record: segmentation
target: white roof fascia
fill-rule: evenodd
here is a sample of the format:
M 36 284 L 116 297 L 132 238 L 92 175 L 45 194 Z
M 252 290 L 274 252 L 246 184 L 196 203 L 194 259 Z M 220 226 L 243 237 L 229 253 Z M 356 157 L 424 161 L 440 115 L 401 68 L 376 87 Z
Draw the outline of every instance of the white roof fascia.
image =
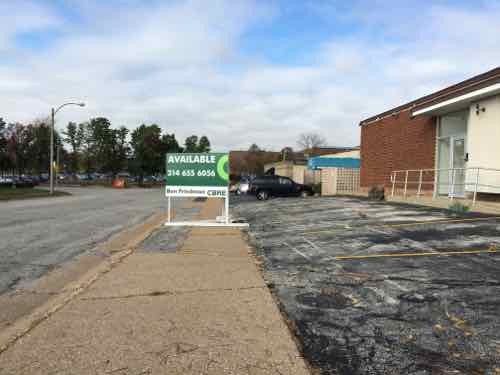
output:
M 446 109 L 446 107 L 457 106 L 461 104 L 469 104 L 469 103 L 482 98 L 500 93 L 500 83 L 497 83 L 490 86 L 482 88 L 460 96 L 423 108 L 413 112 L 412 115 L 415 116 L 426 114 L 430 115 Z

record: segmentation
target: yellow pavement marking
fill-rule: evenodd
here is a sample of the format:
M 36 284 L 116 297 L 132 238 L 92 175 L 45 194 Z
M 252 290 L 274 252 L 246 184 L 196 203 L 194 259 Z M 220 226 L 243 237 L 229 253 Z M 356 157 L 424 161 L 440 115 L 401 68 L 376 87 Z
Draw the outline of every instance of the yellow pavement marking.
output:
M 444 223 L 465 222 L 480 221 L 496 219 L 500 219 L 500 216 L 492 216 L 494 217 L 478 218 L 472 218 L 466 219 L 468 218 L 460 219 L 446 219 L 440 220 L 424 221 L 411 223 L 393 224 L 384 224 L 381 226 L 388 227 L 398 227 L 411 226 L 422 225 L 438 223 Z
M 377 224 L 365 227 L 373 228 L 380 227 L 396 228 L 401 227 L 413 226 L 446 223 L 469 222 L 476 221 L 483 221 L 495 219 L 500 219 L 500 216 L 492 216 L 494 217 L 479 218 L 451 219 L 447 219 L 426 221 L 422 221 L 410 223 L 392 224 Z M 325 233 L 342 231 L 348 229 L 354 229 L 355 227 L 347 226 L 344 228 L 338 228 L 326 229 L 314 231 L 308 231 L 304 232 L 304 236 L 305 235 L 320 233 Z M 341 224 L 336 225 L 341 227 Z
M 336 260 L 340 260 L 363 259 L 377 258 L 392 257 L 407 257 L 430 256 L 442 256 L 474 254 L 489 253 L 500 253 L 499 249 L 491 248 L 492 249 L 480 250 L 467 250 L 461 251 L 439 252 L 433 252 L 411 253 L 400 253 L 378 254 L 359 255 L 337 256 L 333 258 Z

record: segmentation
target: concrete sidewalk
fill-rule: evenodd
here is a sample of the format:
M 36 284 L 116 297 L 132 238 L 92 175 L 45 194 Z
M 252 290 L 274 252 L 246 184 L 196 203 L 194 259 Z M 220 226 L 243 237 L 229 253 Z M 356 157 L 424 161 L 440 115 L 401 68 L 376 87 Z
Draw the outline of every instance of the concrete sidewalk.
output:
M 95 282 L 84 292 L 21 338 L 0 356 L 0 374 L 262 374 L 310 374 L 252 258 L 248 248 L 238 229 L 198 228 L 191 230 L 178 252 L 134 253 Z M 215 200 L 208 200 L 202 212 L 201 217 L 214 217 L 220 210 Z

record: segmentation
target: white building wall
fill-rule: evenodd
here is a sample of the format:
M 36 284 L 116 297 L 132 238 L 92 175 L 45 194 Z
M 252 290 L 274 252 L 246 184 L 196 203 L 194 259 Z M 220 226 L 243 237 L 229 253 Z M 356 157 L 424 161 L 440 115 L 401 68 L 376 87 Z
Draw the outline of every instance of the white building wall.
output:
M 296 183 L 303 184 L 305 183 L 305 180 L 306 166 L 302 166 L 294 165 L 292 171 L 292 180 L 296 182 Z
M 360 158 L 360 150 L 351 150 L 353 151 L 348 151 L 334 154 L 330 154 L 322 155 L 319 157 L 324 158 Z
M 498 169 L 499 171 L 480 171 L 478 191 L 490 193 L 500 193 L 500 94 L 474 103 L 470 107 L 467 134 L 467 145 L 466 150 L 469 158 L 466 166 L 470 168 L 474 167 Z M 469 170 L 466 178 L 467 180 L 466 191 L 474 191 L 476 177 L 475 172 Z M 479 104 L 479 114 L 476 113 L 476 104 Z

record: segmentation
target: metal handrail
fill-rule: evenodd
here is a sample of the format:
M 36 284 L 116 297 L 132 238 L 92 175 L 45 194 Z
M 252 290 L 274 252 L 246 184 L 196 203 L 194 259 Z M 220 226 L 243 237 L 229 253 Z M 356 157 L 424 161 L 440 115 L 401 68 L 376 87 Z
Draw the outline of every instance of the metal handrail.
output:
M 480 171 L 500 172 L 500 169 L 477 167 L 465 167 L 461 168 L 452 168 L 420 169 L 396 170 L 391 172 L 390 179 L 392 185 L 391 198 L 395 195 L 396 184 L 404 184 L 404 197 L 406 198 L 409 185 L 414 185 L 418 184 L 417 193 L 417 199 L 421 194 L 423 185 L 434 184 L 434 191 L 433 198 L 437 197 L 438 175 L 441 172 L 450 172 L 451 182 L 438 182 L 443 186 L 451 187 L 449 190 L 449 195 L 451 200 L 455 199 L 456 192 L 455 187 L 467 186 L 474 185 L 473 198 L 473 205 L 475 204 L 477 196 L 478 187 L 498 188 L 500 191 L 500 186 L 479 183 L 479 177 Z M 475 182 L 469 182 L 465 179 L 463 183 L 456 183 L 456 175 L 457 171 L 468 171 L 466 170 L 475 171 Z M 423 175 L 428 172 L 432 172 L 434 181 L 423 181 Z M 409 180 L 409 173 L 418 172 L 419 176 L 418 180 Z M 397 178 L 398 173 L 404 173 L 404 180 L 398 181 Z
M 426 169 L 417 169 L 399 170 L 395 170 L 390 173 L 398 172 L 396 173 L 402 172 L 406 172 L 406 171 L 410 172 L 431 171 L 440 171 L 461 170 L 476 170 L 495 171 L 500 172 L 500 169 L 489 168 L 479 167 L 466 167 L 462 168 L 440 168 L 434 169 L 430 168 Z

